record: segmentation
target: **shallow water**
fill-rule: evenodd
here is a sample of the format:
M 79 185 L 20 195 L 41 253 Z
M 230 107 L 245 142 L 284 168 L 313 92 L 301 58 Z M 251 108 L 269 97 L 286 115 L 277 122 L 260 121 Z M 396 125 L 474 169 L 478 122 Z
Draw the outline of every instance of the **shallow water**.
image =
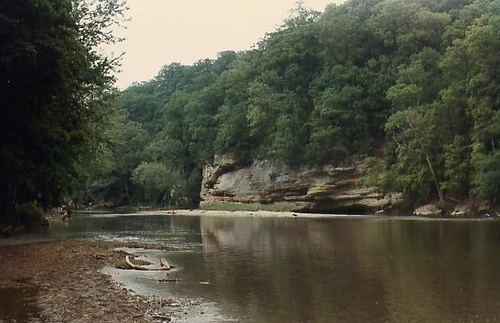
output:
M 98 215 L 94 216 L 74 216 L 69 225 L 54 226 L 43 238 L 66 238 L 83 237 L 110 240 L 151 242 L 176 247 L 180 252 L 134 250 L 138 254 L 155 261 L 164 256 L 177 268 L 168 276 L 164 273 L 137 273 L 133 271 L 114 272 L 115 278 L 137 292 L 149 296 L 186 298 L 208 306 L 195 307 L 201 315 L 183 318 L 188 321 L 224 321 L 233 320 L 247 322 L 412 322 L 428 321 L 437 322 L 486 321 L 500 320 L 500 222 L 496 220 L 464 221 L 409 221 L 402 219 L 376 218 L 328 218 L 198 217 L 167 215 Z M 161 278 L 167 278 L 179 281 L 160 283 Z
M 36 287 L 32 286 L 24 286 L 20 287 L 6 287 L 0 288 L 0 322 L 40 322 L 39 317 L 40 309 L 36 304 L 36 298 L 38 291 Z

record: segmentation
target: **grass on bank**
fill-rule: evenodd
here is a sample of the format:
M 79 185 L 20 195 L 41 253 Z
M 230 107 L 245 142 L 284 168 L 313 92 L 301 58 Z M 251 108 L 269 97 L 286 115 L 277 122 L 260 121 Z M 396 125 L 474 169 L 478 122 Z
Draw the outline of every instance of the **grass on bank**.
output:
M 293 211 L 292 207 L 284 205 L 276 204 L 247 203 L 233 204 L 217 203 L 206 205 L 200 206 L 199 210 L 222 211 L 258 211 L 281 212 L 289 212 Z

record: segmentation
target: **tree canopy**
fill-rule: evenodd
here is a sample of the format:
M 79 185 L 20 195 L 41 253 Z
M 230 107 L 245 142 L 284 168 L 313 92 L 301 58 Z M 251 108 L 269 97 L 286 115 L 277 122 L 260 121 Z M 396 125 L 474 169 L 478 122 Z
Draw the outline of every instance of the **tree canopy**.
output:
M 117 0 L 83 1 L 59 0 L 5 0 L 0 3 L 0 108 L 2 116 L 0 123 L 0 214 L 6 214 L 8 210 L 24 204 L 36 204 L 46 209 L 61 203 L 62 196 L 67 193 L 87 162 L 96 152 L 102 137 L 102 124 L 105 118 L 105 111 L 113 95 L 113 78 L 111 73 L 119 61 L 100 55 L 97 46 L 117 41 L 109 31 L 109 27 L 120 20 L 126 5 Z
M 99 197 L 113 203 L 151 203 L 161 205 L 197 205 L 202 167 L 216 155 L 229 154 L 242 164 L 258 159 L 268 159 L 291 165 L 347 164 L 371 156 L 385 155 L 384 173 L 379 176 L 381 189 L 402 191 L 415 203 L 422 203 L 430 199 L 446 200 L 473 197 L 497 200 L 500 189 L 500 159 L 498 151 L 500 137 L 498 72 L 500 16 L 499 0 L 351 0 L 341 5 L 330 4 L 323 13 L 306 9 L 300 1 L 292 14 L 280 27 L 269 33 L 251 50 L 239 52 L 225 51 L 215 59 L 203 59 L 191 66 L 169 64 L 162 68 L 154 79 L 131 86 L 120 94 L 120 102 L 115 104 L 116 122 L 107 131 L 115 148 L 100 157 L 106 174 L 89 177 L 85 195 L 88 199 Z

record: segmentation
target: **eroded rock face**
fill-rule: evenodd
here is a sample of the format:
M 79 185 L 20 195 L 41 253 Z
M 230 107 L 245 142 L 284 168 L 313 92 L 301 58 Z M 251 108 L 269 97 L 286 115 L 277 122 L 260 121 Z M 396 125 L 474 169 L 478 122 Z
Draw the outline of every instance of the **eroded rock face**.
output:
M 294 168 L 264 160 L 260 161 L 254 161 L 251 165 L 244 167 L 236 165 L 232 159 L 227 157 L 216 157 L 214 163 L 205 167 L 201 193 L 202 204 L 239 203 L 260 203 L 269 204 L 274 203 L 287 206 L 295 211 L 312 212 L 355 213 L 372 213 L 382 210 L 387 210 L 396 203 L 401 201 L 401 195 L 385 196 L 377 192 L 372 188 L 361 187 L 360 182 L 365 173 L 365 168 L 361 163 L 351 167 L 338 167 L 326 166 L 321 168 L 299 167 Z

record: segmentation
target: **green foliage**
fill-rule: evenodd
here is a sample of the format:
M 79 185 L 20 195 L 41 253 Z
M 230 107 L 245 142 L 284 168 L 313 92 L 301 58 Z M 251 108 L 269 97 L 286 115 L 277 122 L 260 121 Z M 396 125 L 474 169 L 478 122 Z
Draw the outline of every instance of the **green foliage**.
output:
M 340 5 L 329 5 L 323 14 L 304 8 L 301 2 L 282 26 L 267 35 L 251 50 L 244 52 L 222 52 L 216 60 L 200 60 L 191 67 L 175 63 L 165 66 L 153 80 L 135 85 L 122 92 L 113 123 L 105 133 L 110 137 L 110 145 L 103 147 L 88 181 L 87 196 L 117 203 L 147 202 L 156 204 L 194 206 L 198 203 L 202 168 L 216 155 L 231 154 L 241 165 L 253 159 L 270 159 L 290 165 L 339 165 L 382 151 L 386 152 L 386 164 L 369 159 L 371 172 L 365 183 L 375 184 L 384 192 L 398 190 L 404 192 L 410 203 L 418 204 L 431 200 L 461 199 L 472 195 L 497 200 L 496 173 L 499 168 L 497 152 L 500 141 L 500 0 L 385 0 L 363 1 L 352 0 Z M 61 139 L 61 129 L 40 129 Z M 16 159 L 4 158 L 13 168 L 17 166 Z M 82 131 L 71 132 L 77 141 Z
M 492 154 L 477 154 L 472 162 L 475 170 L 471 184 L 473 188 L 473 195 L 477 197 L 497 202 L 500 195 L 500 152 L 496 152 Z
M 269 135 L 272 131 L 273 125 L 276 121 L 276 117 L 278 113 L 278 107 L 283 95 L 275 92 L 269 85 L 258 82 L 249 83 L 248 90 L 248 94 L 246 118 L 248 123 L 249 130 L 249 134 L 254 145 L 258 146 L 269 146 Z
M 470 195 L 496 201 L 498 196 L 497 177 L 498 168 L 496 148 L 500 139 L 500 121 L 498 109 L 498 100 L 499 88 L 497 78 L 499 74 L 498 65 L 500 18 L 495 8 L 497 1 L 476 1 L 461 10 L 457 20 L 451 25 L 443 37 L 443 42 L 452 44 L 446 49 L 440 61 L 437 55 L 425 64 L 415 55 L 408 68 L 404 66 L 395 85 L 386 92 L 396 109 L 404 109 L 390 118 L 386 126 L 389 135 L 397 133 L 392 139 L 397 156 L 393 166 L 407 185 L 403 185 L 406 191 L 413 187 L 412 196 L 418 196 L 415 187 L 427 187 L 432 196 L 441 190 L 446 196 L 456 199 L 464 198 Z M 415 116 L 415 105 L 433 102 L 430 109 L 420 109 L 420 117 L 424 122 L 415 122 L 411 116 Z M 415 160 L 422 161 L 421 156 L 428 157 L 429 172 L 425 176 L 423 162 L 419 169 L 415 169 Z M 416 127 L 405 127 L 403 116 Z M 417 132 L 410 131 L 411 128 L 421 129 Z M 438 95 L 434 89 L 442 89 Z M 426 200 L 425 195 L 421 194 L 422 201 Z M 431 176 L 432 168 L 436 176 Z
M 409 65 L 403 64 L 399 66 L 398 77 L 396 84 L 387 90 L 387 98 L 392 104 L 395 110 L 399 110 L 414 106 L 418 106 L 421 104 L 427 104 L 434 101 L 443 86 L 441 72 L 438 67 L 441 60 L 441 54 L 434 49 L 426 48 L 418 53 L 413 55 Z
M 374 13 L 369 20 L 369 25 L 373 32 L 374 36 L 378 38 L 384 46 L 384 50 L 392 53 L 395 63 L 403 63 L 412 55 L 427 47 L 439 49 L 442 39 L 442 35 L 446 26 L 450 23 L 450 17 L 447 13 L 433 12 L 427 8 L 422 6 L 416 2 L 400 0 L 386 0 L 380 2 L 374 6 Z
M 11 225 L 15 227 L 23 226 L 28 232 L 34 231 L 46 225 L 45 213 L 42 207 L 38 205 L 34 204 L 24 204 L 22 205 L 10 206 L 5 210 L 3 215 L 0 219 L 0 225 Z
M 364 186 L 373 187 L 377 188 L 379 192 L 383 193 L 389 193 L 399 191 L 401 188 L 400 184 L 398 181 L 398 176 L 392 171 L 387 171 L 386 166 L 386 162 L 378 158 L 374 157 L 368 157 L 363 161 L 367 168 L 367 175 L 363 179 L 361 184 Z
M 447 194 L 456 198 L 463 198 L 468 195 L 470 187 L 470 176 L 471 172 L 470 157 L 471 152 L 469 139 L 461 135 L 457 135 L 452 143 L 444 146 L 444 157 L 445 163 L 444 167 L 445 171 L 445 177 L 446 181 L 443 184 L 443 189 Z
M 434 145 L 433 141 L 434 137 L 427 127 L 431 113 L 422 109 L 413 108 L 393 114 L 389 119 L 386 125 L 386 130 L 390 139 L 390 143 L 396 155 L 396 160 L 390 169 L 397 177 L 398 186 L 402 188 L 403 192 L 417 202 L 425 202 L 430 195 L 434 180 L 434 187 L 438 192 L 441 188 L 439 178 L 434 178 L 438 162 L 440 161 L 435 159 L 438 155 L 433 153 Z
M 140 164 L 134 171 L 132 175 L 132 182 L 136 184 L 145 191 L 145 196 L 150 204 L 157 205 L 168 205 L 171 199 L 172 192 L 179 188 L 177 186 L 181 177 L 177 174 L 168 169 L 166 165 L 159 163 L 150 163 L 146 162 Z
M 311 133 L 308 148 L 308 154 L 309 162 L 316 164 L 339 163 L 356 153 L 368 151 L 374 137 L 383 135 L 375 130 L 371 132 L 369 117 L 372 111 L 377 109 L 378 102 L 369 94 L 370 86 L 368 82 L 370 76 L 367 69 L 347 64 L 343 66 L 336 66 L 326 70 L 316 79 L 312 92 L 314 96 L 314 109 L 310 117 Z
M 121 1 L 113 0 L 87 1 L 55 0 L 36 0 L 18 1 L 9 0 L 0 2 L 0 97 L 0 111 L 3 117 L 0 121 L 0 214 L 6 209 L 15 209 L 20 205 L 36 203 L 46 210 L 60 203 L 89 161 L 95 154 L 103 138 L 102 127 L 107 110 L 114 95 L 112 87 L 113 79 L 112 72 L 119 62 L 101 55 L 97 46 L 117 41 L 110 32 L 110 27 L 120 21 L 125 7 Z

